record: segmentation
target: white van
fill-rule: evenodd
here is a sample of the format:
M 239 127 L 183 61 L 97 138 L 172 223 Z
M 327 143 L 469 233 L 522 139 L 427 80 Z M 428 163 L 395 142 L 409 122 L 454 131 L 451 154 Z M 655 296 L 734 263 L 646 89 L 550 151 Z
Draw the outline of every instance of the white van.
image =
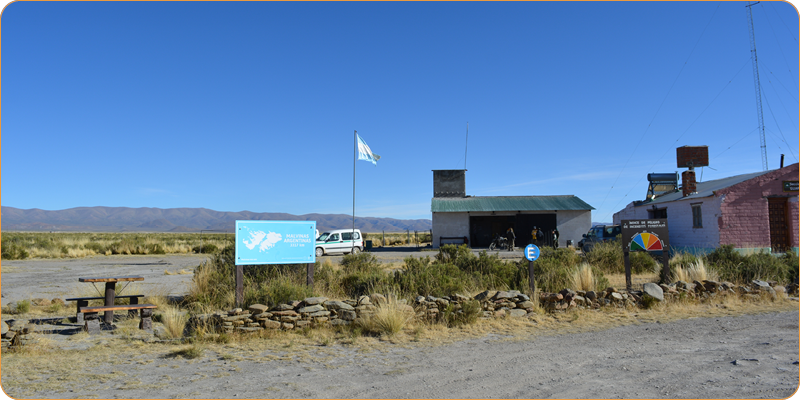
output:
M 339 230 L 334 230 L 322 233 L 316 240 L 316 247 L 315 251 L 316 257 L 320 257 L 326 254 L 337 253 L 350 253 L 357 254 L 363 250 L 363 237 L 359 229 L 341 229 Z

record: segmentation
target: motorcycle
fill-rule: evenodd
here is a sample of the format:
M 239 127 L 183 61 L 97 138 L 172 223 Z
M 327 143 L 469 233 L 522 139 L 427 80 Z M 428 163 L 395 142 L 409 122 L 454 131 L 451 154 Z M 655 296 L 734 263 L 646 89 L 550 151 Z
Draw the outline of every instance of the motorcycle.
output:
M 506 249 L 508 245 L 507 240 L 504 236 L 496 235 L 494 240 L 492 242 L 489 247 L 489 250 L 492 251 L 496 249 L 497 248 Z

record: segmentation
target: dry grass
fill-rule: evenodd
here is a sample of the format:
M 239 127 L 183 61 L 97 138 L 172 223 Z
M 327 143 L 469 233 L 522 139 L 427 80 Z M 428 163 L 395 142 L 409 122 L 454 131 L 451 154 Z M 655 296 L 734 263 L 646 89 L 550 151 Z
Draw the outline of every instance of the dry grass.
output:
M 413 313 L 402 309 L 398 303 L 394 300 L 390 300 L 378 305 L 376 312 L 372 315 L 365 318 L 359 318 L 357 321 L 359 326 L 368 332 L 381 335 L 384 334 L 393 336 L 400 332 L 414 315 Z M 392 299 L 394 296 L 390 296 Z
M 582 290 L 586 291 L 595 290 L 596 282 L 595 278 L 590 265 L 586 263 L 583 263 L 577 268 L 573 274 L 573 283 L 572 287 L 576 290 Z
M 684 281 L 688 282 L 708 280 L 716 281 L 720 279 L 718 275 L 715 271 L 706 268 L 705 264 L 702 258 L 701 258 L 690 264 L 685 268 L 678 265 L 674 266 L 671 270 L 674 281 Z

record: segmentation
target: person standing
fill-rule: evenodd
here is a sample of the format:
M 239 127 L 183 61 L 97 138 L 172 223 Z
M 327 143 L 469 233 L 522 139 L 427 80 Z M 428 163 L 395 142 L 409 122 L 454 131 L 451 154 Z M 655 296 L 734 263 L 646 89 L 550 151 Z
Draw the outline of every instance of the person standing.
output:
M 513 251 L 514 249 L 515 234 L 514 233 L 513 228 L 509 228 L 506 233 L 506 237 L 508 242 L 508 247 L 509 251 Z
M 532 237 L 530 244 L 536 244 L 538 228 L 535 225 L 531 233 Z
M 559 233 L 557 229 L 558 228 L 554 229 L 553 228 L 552 234 L 553 244 L 553 248 L 558 248 L 558 245 Z

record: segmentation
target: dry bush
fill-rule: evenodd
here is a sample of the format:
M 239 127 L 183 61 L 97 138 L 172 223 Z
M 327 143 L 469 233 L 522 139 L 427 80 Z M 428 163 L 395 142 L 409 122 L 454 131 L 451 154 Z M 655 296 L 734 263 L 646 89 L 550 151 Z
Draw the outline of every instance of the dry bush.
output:
M 581 290 L 588 291 L 595 290 L 596 282 L 591 266 L 587 263 L 583 263 L 577 268 L 573 274 L 573 288 L 576 290 Z
M 188 314 L 173 307 L 168 306 L 165 307 L 161 317 L 161 321 L 166 331 L 171 338 L 182 338 L 188 321 Z
M 678 280 L 687 282 L 709 280 L 715 281 L 719 280 L 718 274 L 713 270 L 706 268 L 705 263 L 702 258 L 698 258 L 695 262 L 691 263 L 685 268 L 677 264 L 672 270 L 673 280 L 678 282 Z
M 392 336 L 402 331 L 406 325 L 413 316 L 413 313 L 407 311 L 400 307 L 398 303 L 394 300 L 390 300 L 378 304 L 376 312 L 372 315 L 367 317 L 358 319 L 358 325 L 366 331 L 375 334 L 385 334 Z

